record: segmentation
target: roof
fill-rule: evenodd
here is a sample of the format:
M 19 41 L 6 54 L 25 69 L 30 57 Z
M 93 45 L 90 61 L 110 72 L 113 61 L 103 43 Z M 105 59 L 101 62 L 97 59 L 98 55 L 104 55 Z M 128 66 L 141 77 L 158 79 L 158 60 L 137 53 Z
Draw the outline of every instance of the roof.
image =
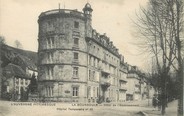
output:
M 33 70 L 37 70 L 37 67 L 36 66 L 30 58 L 29 60 L 29 58 L 22 55 L 18 54 L 15 58 L 22 61 L 24 66 L 25 66 L 29 69 Z M 17 65 L 19 65 L 18 63 Z
M 85 8 L 84 6 L 83 11 L 88 10 L 89 11 L 93 11 L 93 9 L 92 9 L 90 4 L 88 3 L 86 3 Z
M 91 8 L 91 5 L 88 3 L 86 3 L 85 7 L 87 8 Z
M 6 76 L 11 75 L 12 76 L 16 76 L 22 78 L 27 78 L 29 79 L 32 78 L 27 75 L 26 74 L 26 73 L 20 66 L 10 63 L 3 69 L 3 71 L 5 75 Z

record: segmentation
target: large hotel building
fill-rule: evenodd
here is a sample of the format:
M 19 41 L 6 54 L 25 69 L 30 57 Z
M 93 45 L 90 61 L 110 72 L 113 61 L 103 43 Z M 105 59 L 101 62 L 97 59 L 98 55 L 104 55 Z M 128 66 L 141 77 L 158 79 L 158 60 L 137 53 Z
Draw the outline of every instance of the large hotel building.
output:
M 83 13 L 76 10 L 62 9 L 58 9 L 46 11 L 41 13 L 38 20 L 39 28 L 39 35 L 38 43 L 39 41 L 38 55 L 39 59 L 38 74 L 38 85 L 39 95 L 40 99 L 55 101 L 74 102 L 84 102 L 88 103 L 103 102 L 122 102 L 126 100 L 127 83 L 128 67 L 126 63 L 124 63 L 124 57 L 120 54 L 117 49 L 106 35 L 97 33 L 95 29 L 93 29 L 91 24 L 92 20 L 92 10 L 91 6 L 88 2 L 83 9 Z

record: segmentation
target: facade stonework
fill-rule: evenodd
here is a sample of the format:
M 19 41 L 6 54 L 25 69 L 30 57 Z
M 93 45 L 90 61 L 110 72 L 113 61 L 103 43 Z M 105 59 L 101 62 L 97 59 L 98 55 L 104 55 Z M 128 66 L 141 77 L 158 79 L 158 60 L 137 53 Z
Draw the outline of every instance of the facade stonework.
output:
M 38 20 L 39 28 L 39 35 L 38 43 L 39 41 L 38 56 L 38 82 L 39 98 L 43 100 L 73 102 L 86 102 L 90 103 L 101 102 L 122 102 L 126 101 L 127 82 L 128 68 L 127 64 L 124 61 L 124 57 L 120 54 L 117 49 L 106 35 L 102 35 L 96 32 L 96 30 L 92 28 L 91 24 L 92 18 L 92 10 L 91 6 L 88 2 L 83 9 L 83 13 L 76 10 L 60 9 L 52 10 L 41 13 Z

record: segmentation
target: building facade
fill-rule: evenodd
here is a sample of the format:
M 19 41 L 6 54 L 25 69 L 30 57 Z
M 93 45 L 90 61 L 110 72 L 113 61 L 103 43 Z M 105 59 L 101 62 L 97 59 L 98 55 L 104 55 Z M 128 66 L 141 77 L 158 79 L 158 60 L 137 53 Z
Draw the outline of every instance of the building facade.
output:
M 28 98 L 27 94 L 28 86 L 30 82 L 30 78 L 20 66 L 10 63 L 3 69 L 3 73 L 4 77 L 2 80 L 3 81 L 2 88 L 3 86 L 2 92 L 2 96 L 3 94 L 2 98 L 9 100 L 26 100 Z
M 112 41 L 104 34 L 102 35 L 96 32 L 96 30 L 92 28 L 91 24 L 92 18 L 92 10 L 91 6 L 88 2 L 83 9 L 83 13 L 76 10 L 60 9 L 52 10 L 41 13 L 38 20 L 39 28 L 39 37 L 38 41 L 39 45 L 38 52 L 38 85 L 39 95 L 40 99 L 54 101 L 77 102 L 87 102 L 91 103 L 100 102 L 109 102 L 126 101 L 126 89 L 127 91 L 126 82 L 127 84 L 126 76 L 128 72 L 122 56 L 119 54 L 118 49 L 114 46 Z
M 135 100 L 140 100 L 141 98 L 141 84 L 139 75 L 137 73 L 137 67 L 135 66 L 129 66 L 127 80 L 128 81 L 127 84 L 128 88 L 126 96 L 126 100 L 128 101 Z

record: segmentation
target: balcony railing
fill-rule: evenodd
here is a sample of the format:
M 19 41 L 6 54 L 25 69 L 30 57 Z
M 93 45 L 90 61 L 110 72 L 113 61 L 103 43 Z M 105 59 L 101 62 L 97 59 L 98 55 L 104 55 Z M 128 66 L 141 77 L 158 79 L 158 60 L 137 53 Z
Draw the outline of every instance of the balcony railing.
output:
M 63 9 L 53 9 L 55 10 L 51 10 L 41 13 L 42 14 L 38 17 L 42 17 L 47 15 L 56 14 L 60 14 L 58 13 L 63 14 L 72 14 L 72 15 L 84 17 L 84 14 L 80 12 L 76 11 L 78 10 Z
M 127 81 L 127 79 L 123 77 L 120 77 L 120 81 L 128 82 Z
M 119 86 L 121 87 L 118 89 L 123 90 L 127 90 L 127 87 L 123 86 Z
M 100 84 L 101 82 L 101 85 L 110 86 L 111 85 L 110 80 L 111 79 L 105 78 L 101 78 L 100 82 L 101 80 Z
M 135 89 L 135 93 L 141 93 L 140 89 Z
M 74 44 L 72 48 L 73 49 L 79 49 L 79 45 L 75 44 Z
M 73 63 L 76 64 L 80 63 L 79 62 L 79 60 L 77 59 L 73 59 Z

